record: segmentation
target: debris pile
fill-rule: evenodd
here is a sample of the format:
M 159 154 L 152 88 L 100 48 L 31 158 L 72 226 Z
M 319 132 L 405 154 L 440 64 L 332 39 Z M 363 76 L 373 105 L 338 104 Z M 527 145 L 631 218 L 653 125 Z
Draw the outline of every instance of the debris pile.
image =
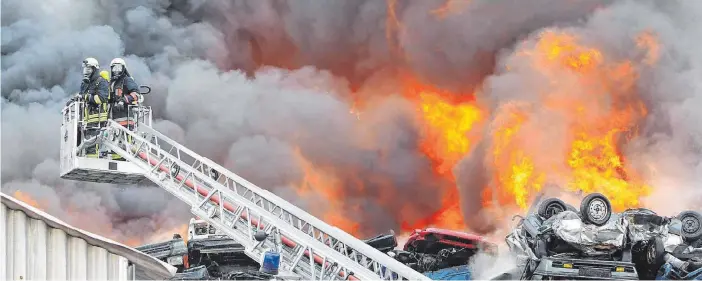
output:
M 281 277 L 262 272 L 260 262 L 251 259 L 244 252 L 244 248 L 234 240 L 223 235 L 204 221 L 192 219 L 189 226 L 187 242 L 176 233 L 170 241 L 141 246 L 136 249 L 179 268 L 174 280 L 204 280 L 215 279 L 238 280 L 269 280 Z M 471 273 L 467 265 L 470 259 L 479 251 L 495 253 L 498 246 L 487 241 L 482 237 L 466 233 L 434 228 L 415 230 L 402 248 L 398 248 L 398 242 L 394 232 L 379 235 L 363 241 L 369 245 L 433 279 L 452 279 L 465 280 L 470 279 Z
M 141 251 L 167 263 L 179 269 L 174 279 L 181 280 L 206 280 L 212 278 L 217 279 L 226 278 L 232 272 L 250 272 L 259 270 L 259 263 L 253 260 L 246 255 L 241 244 L 221 233 L 216 228 L 201 220 L 191 219 L 188 228 L 188 236 L 186 241 L 178 234 L 174 234 L 173 239 L 163 242 L 145 245 L 135 248 Z
M 594 192 L 583 199 L 578 209 L 557 198 L 536 199 L 525 217 L 520 216 L 516 226 L 505 239 L 510 253 L 516 255 L 517 265 L 492 279 L 521 280 L 552 279 L 638 280 L 645 279 L 702 280 L 702 214 L 695 211 L 685 211 L 674 217 L 666 217 L 644 208 L 628 209 L 620 213 L 614 213 L 609 198 Z M 176 234 L 171 241 L 142 246 L 137 249 L 178 267 L 177 280 L 225 279 L 230 280 L 268 280 L 284 278 L 263 270 L 260 263 L 248 257 L 239 243 L 219 233 L 205 222 L 193 219 L 190 223 L 187 242 Z M 497 252 L 497 245 L 480 236 L 466 233 L 435 228 L 415 229 L 400 248 L 395 233 L 381 234 L 362 241 L 434 280 L 470 280 L 472 271 L 468 264 L 479 252 L 494 256 Z
M 579 210 L 557 198 L 535 201 L 526 217 L 520 217 L 517 225 L 506 238 L 507 246 L 519 259 L 518 266 L 500 277 L 500 279 L 520 279 L 524 280 L 562 278 L 582 280 L 587 279 L 619 279 L 623 280 L 656 279 L 693 279 L 702 277 L 702 215 L 694 211 L 685 211 L 674 217 L 659 216 L 651 210 L 642 208 L 630 209 L 620 213 L 614 213 L 609 199 L 602 194 L 594 193 L 583 198 Z

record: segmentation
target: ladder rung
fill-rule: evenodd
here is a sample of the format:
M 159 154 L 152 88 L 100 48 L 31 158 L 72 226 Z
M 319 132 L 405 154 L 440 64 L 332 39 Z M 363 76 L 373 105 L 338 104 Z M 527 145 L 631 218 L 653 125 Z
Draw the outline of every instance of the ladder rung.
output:
M 415 271 L 357 239 L 334 227 L 330 226 L 265 190 L 259 188 L 209 160 L 198 155 L 149 127 L 141 124 L 136 128 L 146 130 L 142 134 L 152 136 L 151 140 L 165 144 L 154 143 L 110 120 L 108 125 L 114 139 L 131 137 L 135 145 L 128 145 L 128 152 L 119 147 L 119 140 L 112 140 L 106 135 L 100 138 L 107 147 L 144 169 L 145 176 L 193 207 L 191 211 L 247 246 L 247 254 L 258 260 L 257 255 L 275 245 L 267 239 L 260 243 L 254 243 L 253 234 L 257 229 L 280 232 L 279 239 L 285 247 L 281 253 L 281 266 L 290 266 L 289 270 L 310 279 L 327 278 L 332 274 L 338 279 L 386 279 L 429 280 L 427 277 Z M 169 150 L 160 149 L 166 145 L 170 146 Z M 307 262 L 302 263 L 303 256 Z M 274 239 L 279 238 L 276 233 Z

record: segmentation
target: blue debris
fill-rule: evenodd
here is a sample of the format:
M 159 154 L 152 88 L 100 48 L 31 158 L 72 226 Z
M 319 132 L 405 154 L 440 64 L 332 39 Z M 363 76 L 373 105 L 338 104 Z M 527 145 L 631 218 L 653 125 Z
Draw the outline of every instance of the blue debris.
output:
M 424 272 L 423 274 L 433 280 L 471 280 L 471 272 L 468 265 L 462 265 L 460 266 L 452 267 L 439 270 L 435 271 Z

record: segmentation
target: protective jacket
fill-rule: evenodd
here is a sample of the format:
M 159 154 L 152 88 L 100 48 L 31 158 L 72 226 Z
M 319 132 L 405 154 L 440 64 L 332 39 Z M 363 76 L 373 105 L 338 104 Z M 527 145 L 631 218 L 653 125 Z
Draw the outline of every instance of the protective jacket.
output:
M 94 71 L 87 82 L 85 80 L 82 82 L 79 94 L 83 97 L 85 104 L 83 111 L 83 116 L 86 127 L 84 138 L 88 139 L 97 135 L 99 131 L 99 127 L 105 127 L 109 116 L 109 86 L 107 81 L 100 75 L 98 71 Z M 98 158 L 100 153 L 100 144 L 95 144 L 85 148 L 85 157 Z
M 112 117 L 113 120 L 124 126 L 133 126 L 135 121 L 133 117 L 129 116 L 128 111 L 128 105 L 137 105 L 139 89 L 133 78 L 126 73 L 117 77 L 112 77 L 112 80 L 110 84 L 110 94 L 113 98 Z M 122 101 L 123 106 L 116 106 Z
M 81 83 L 80 94 L 85 102 L 84 117 L 84 121 L 87 125 L 91 125 L 95 126 L 97 122 L 106 122 L 108 119 L 109 84 L 103 77 L 101 77 L 98 71 L 94 71 L 88 82 L 84 81 Z

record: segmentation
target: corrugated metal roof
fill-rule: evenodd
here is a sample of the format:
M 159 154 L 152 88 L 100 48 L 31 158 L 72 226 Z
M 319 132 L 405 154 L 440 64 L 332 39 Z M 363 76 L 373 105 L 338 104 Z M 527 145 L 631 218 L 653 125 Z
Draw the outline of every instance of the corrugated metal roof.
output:
M 0 242 L 4 250 L 0 257 L 0 279 L 11 280 L 31 280 L 35 279 L 52 280 L 129 280 L 128 262 L 132 263 L 144 271 L 142 278 L 157 279 L 165 279 L 174 276 L 176 268 L 132 248 L 86 231 L 72 227 L 60 220 L 1 192 L 2 197 Z

